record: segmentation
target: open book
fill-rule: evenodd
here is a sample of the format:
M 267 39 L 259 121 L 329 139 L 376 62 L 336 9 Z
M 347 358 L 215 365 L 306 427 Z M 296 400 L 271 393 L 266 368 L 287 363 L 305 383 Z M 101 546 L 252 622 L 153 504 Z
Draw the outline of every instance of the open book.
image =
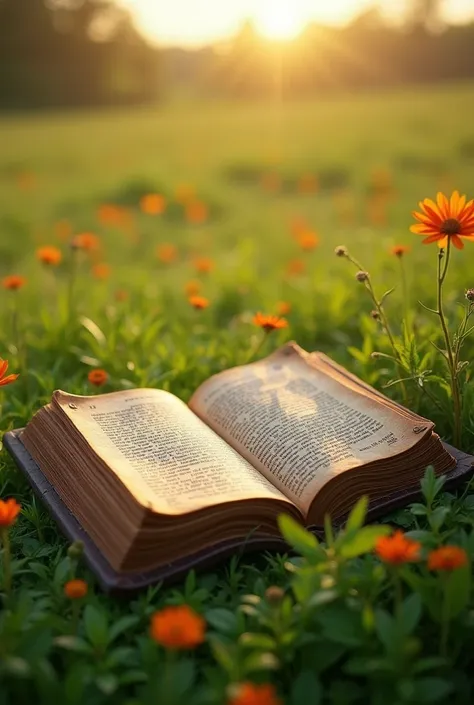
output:
M 136 389 L 95 396 L 77 396 L 56 390 L 50 404 L 40 409 L 18 437 L 56 493 L 113 569 L 121 574 L 144 572 L 206 551 L 218 541 L 243 541 L 251 534 L 264 542 L 278 536 L 277 516 L 285 511 L 307 526 L 321 526 L 327 513 L 336 523 L 345 517 L 361 494 L 368 494 L 372 506 L 395 494 L 415 490 L 427 465 L 433 465 L 437 474 L 450 472 L 457 464 L 433 430 L 434 424 L 391 401 L 320 353 L 307 353 L 291 342 L 261 361 L 227 370 L 210 378 L 198 388 L 187 405 L 168 392 L 155 389 Z

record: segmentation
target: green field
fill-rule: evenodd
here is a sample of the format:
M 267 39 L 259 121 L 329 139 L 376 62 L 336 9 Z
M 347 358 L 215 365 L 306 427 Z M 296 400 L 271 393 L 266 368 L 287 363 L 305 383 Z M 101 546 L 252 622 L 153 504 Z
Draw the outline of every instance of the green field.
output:
M 259 356 L 292 339 L 308 350 L 321 350 L 373 385 L 436 422 L 438 433 L 448 441 L 454 436 L 447 367 L 432 342 L 443 345 L 438 320 L 417 302 L 436 307 L 437 248 L 408 231 L 419 200 L 458 190 L 474 198 L 474 93 L 470 84 L 367 95 L 324 97 L 317 101 L 285 104 L 174 103 L 130 110 L 2 117 L 0 121 L 0 276 L 23 275 L 27 283 L 17 292 L 2 290 L 1 355 L 21 377 L 1 392 L 2 431 L 24 425 L 56 388 L 83 395 L 98 392 L 88 381 L 89 370 L 102 367 L 110 375 L 101 392 L 148 385 L 169 390 L 185 400 L 211 374 L 249 360 L 263 335 L 251 321 L 256 312 L 277 313 L 280 302 L 289 303 L 288 329 L 267 336 Z M 235 557 L 213 571 L 189 577 L 185 584 L 151 589 L 126 602 L 105 597 L 81 563 L 77 571 L 90 585 L 77 625 L 62 587 L 72 572 L 66 543 L 5 452 L 1 453 L 0 498 L 16 497 L 24 509 L 11 533 L 14 584 L 0 615 L 0 705 L 19 702 L 213 704 L 254 705 L 257 701 L 232 700 L 232 685 L 243 681 L 272 682 L 284 703 L 460 703 L 471 701 L 474 628 L 469 584 L 458 581 L 452 589 L 460 609 L 443 613 L 451 628 L 440 640 L 436 608 L 413 578 L 404 578 L 403 631 L 392 618 L 392 597 L 398 589 L 390 570 L 386 574 L 370 553 L 341 565 L 339 589 L 322 616 L 313 616 L 307 598 L 289 587 L 290 576 L 280 556 Z M 395 517 L 406 531 L 416 529 L 428 549 L 443 542 L 463 545 L 472 557 L 473 494 L 439 496 L 426 515 L 402 511 Z M 184 602 L 205 616 L 209 626 L 208 642 L 192 655 L 171 656 L 147 638 L 150 615 L 164 605 Z M 337 245 L 345 245 L 369 272 L 378 296 L 395 286 L 385 305 L 406 368 L 405 398 L 400 384 L 385 386 L 398 377 L 397 367 L 387 358 L 373 359 L 372 351 L 391 352 L 384 330 L 370 315 L 373 306 L 351 263 L 333 254 Z M 464 251 L 454 250 L 445 285 L 445 311 L 451 331 L 462 318 L 466 290 L 474 286 L 474 243 L 467 242 Z M 285 602 L 284 614 L 237 612 L 243 595 L 262 595 L 274 583 L 297 596 Z M 474 450 L 473 374 L 467 366 L 461 380 L 464 403 L 461 448 Z M 205 223 L 188 223 L 175 195 L 185 184 L 209 210 Z M 71 251 L 68 236 L 90 231 L 99 238 L 99 249 L 90 255 Z M 149 193 L 164 194 L 168 206 L 162 216 L 140 212 L 140 198 Z M 320 241 L 313 251 L 303 251 L 291 227 L 302 219 Z M 36 249 L 49 244 L 62 249 L 62 264 L 48 269 L 37 261 Z M 201 312 L 192 309 L 184 287 L 196 279 L 211 305 Z M 97 209 L 105 204 L 120 206 L 124 221 L 100 223 Z M 389 251 L 397 243 L 412 247 L 402 260 L 407 283 L 405 296 L 399 259 Z M 166 243 L 177 247 L 173 262 L 160 261 L 156 249 Z M 211 258 L 211 272 L 196 272 L 197 258 Z M 307 194 L 298 184 L 308 173 L 317 178 Z M 474 352 L 473 338 L 463 346 L 462 359 L 470 362 Z M 93 266 L 109 264 L 110 276 L 97 279 Z M 322 596 L 324 589 L 315 578 L 310 593 Z M 256 633 L 253 641 L 240 638 L 246 632 Z

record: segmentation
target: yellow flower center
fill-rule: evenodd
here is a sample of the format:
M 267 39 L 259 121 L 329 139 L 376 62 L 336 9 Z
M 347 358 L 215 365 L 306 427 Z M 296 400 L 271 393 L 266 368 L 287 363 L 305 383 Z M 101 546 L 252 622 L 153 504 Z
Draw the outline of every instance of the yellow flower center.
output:
M 461 223 L 457 219 L 453 218 L 449 218 L 443 222 L 441 228 L 441 232 L 445 235 L 456 235 L 460 234 L 461 230 Z

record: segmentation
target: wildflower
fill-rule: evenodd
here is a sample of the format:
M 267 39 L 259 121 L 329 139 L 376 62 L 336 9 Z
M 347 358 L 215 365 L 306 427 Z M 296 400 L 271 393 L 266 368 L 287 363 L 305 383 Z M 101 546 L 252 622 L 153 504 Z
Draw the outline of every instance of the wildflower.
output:
M 348 252 L 346 247 L 344 246 L 338 246 L 335 248 L 335 252 L 336 256 L 341 257 L 347 256 Z
M 463 249 L 464 244 L 461 238 L 474 239 L 474 200 L 467 202 L 466 195 L 460 196 L 459 191 L 454 191 L 449 201 L 444 194 L 438 192 L 436 203 L 428 198 L 419 203 L 422 213 L 414 211 L 413 216 L 419 223 L 411 226 L 410 230 L 414 233 L 428 236 L 423 241 L 423 245 L 437 242 L 439 247 L 446 247 L 450 239 L 456 248 Z
M 62 255 L 61 251 L 57 248 L 53 246 L 46 246 L 38 249 L 36 252 L 37 259 L 45 265 L 50 266 L 54 266 L 58 265 L 61 261 Z
M 99 368 L 92 370 L 88 373 L 88 379 L 91 384 L 98 387 L 103 386 L 107 382 L 108 378 L 108 373 L 104 370 Z
M 88 590 L 88 585 L 84 580 L 78 579 L 73 579 L 64 584 L 64 592 L 65 596 L 72 600 L 76 600 L 84 598 L 87 594 Z
M 21 510 L 21 506 L 15 499 L 11 498 L 7 500 L 0 500 L 0 529 L 4 529 L 12 526 L 16 521 L 17 517 Z
M 192 200 L 187 203 L 185 209 L 185 213 L 186 221 L 191 224 L 201 224 L 205 222 L 208 218 L 208 208 L 206 204 L 200 201 L 196 200 Z
M 298 243 L 303 250 L 310 251 L 316 248 L 319 243 L 319 239 L 317 235 L 310 231 L 301 233 L 298 237 Z
M 304 273 L 305 269 L 305 263 L 301 260 L 296 259 L 289 261 L 287 267 L 287 271 L 289 275 L 298 275 Z
M 419 542 L 407 538 L 401 530 L 397 530 L 392 536 L 384 537 L 379 538 L 375 546 L 375 550 L 379 558 L 385 562 L 393 565 L 397 565 L 418 560 L 421 547 Z
M 105 280 L 109 278 L 111 273 L 111 268 L 109 264 L 105 263 L 96 263 L 92 268 L 92 273 L 95 278 L 99 280 Z
M 281 700 L 277 695 L 274 686 L 270 684 L 263 684 L 259 685 L 249 682 L 245 682 L 240 685 L 236 691 L 236 694 L 229 699 L 227 705 L 281 705 Z
M 280 604 L 284 598 L 285 592 L 281 587 L 277 586 L 269 586 L 265 592 L 265 597 L 268 603 L 275 606 Z
M 100 243 L 99 238 L 94 234 L 89 232 L 85 232 L 77 235 L 73 239 L 71 245 L 73 249 L 88 251 L 95 251 L 99 249 Z
M 466 290 L 465 297 L 468 301 L 473 302 L 474 302 L 474 288 L 469 288 L 471 289 Z
M 17 177 L 17 184 L 19 189 L 25 191 L 34 190 L 37 185 L 37 178 L 34 172 L 21 172 Z
M 8 361 L 0 359 L 0 386 L 6 386 L 14 382 L 18 378 L 19 374 L 12 374 L 5 376 L 9 365 Z
M 355 276 L 358 282 L 364 282 L 368 280 L 369 276 L 368 272 L 362 271 L 358 271 Z
M 173 244 L 169 243 L 162 243 L 157 247 L 156 252 L 158 259 L 163 263 L 169 264 L 177 259 L 178 253 L 177 248 Z
M 188 298 L 189 303 L 197 310 L 201 310 L 207 308 L 209 305 L 209 300 L 206 298 L 202 296 L 197 295 L 193 295 Z
M 144 196 L 140 199 L 140 207 L 143 212 L 149 215 L 158 215 L 162 214 L 165 210 L 166 206 L 166 202 L 164 197 L 159 194 L 156 193 L 152 194 L 148 194 Z
M 198 294 L 201 289 L 201 284 L 202 283 L 197 280 L 191 280 L 186 283 L 184 288 L 185 294 L 189 297 Z
M 2 287 L 8 290 L 15 291 L 23 287 L 26 283 L 26 279 L 19 275 L 9 275 L 2 280 Z
M 100 223 L 105 226 L 126 227 L 130 226 L 132 219 L 132 213 L 125 207 L 107 203 L 99 206 L 97 213 L 97 217 Z
M 194 266 L 197 272 L 204 274 L 209 273 L 213 269 L 215 265 L 213 260 L 207 257 L 199 257 L 194 260 Z
M 395 245 L 390 249 L 390 253 L 395 256 L 399 258 L 402 258 L 403 256 L 411 251 L 411 247 L 406 245 Z
M 291 309 L 291 304 L 285 301 L 281 301 L 277 303 L 276 310 L 278 315 L 280 316 L 284 316 L 290 313 Z
M 430 552 L 428 556 L 428 569 L 434 571 L 450 571 L 467 565 L 468 561 L 468 557 L 465 550 L 460 547 L 452 545 L 441 547 Z
M 166 607 L 162 610 L 153 614 L 151 619 L 150 634 L 152 639 L 166 648 L 173 649 L 191 649 L 195 648 L 203 642 L 206 628 L 205 620 L 186 605 Z
M 282 329 L 288 327 L 288 322 L 283 318 L 273 315 L 266 315 L 259 312 L 255 315 L 253 319 L 253 323 L 257 326 L 261 327 L 266 333 L 276 330 Z

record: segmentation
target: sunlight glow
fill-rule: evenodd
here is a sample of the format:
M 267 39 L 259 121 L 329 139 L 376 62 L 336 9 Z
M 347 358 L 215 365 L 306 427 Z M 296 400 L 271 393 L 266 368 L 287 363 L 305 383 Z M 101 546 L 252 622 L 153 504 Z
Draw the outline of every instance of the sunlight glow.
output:
M 295 38 L 310 21 L 332 24 L 343 24 L 374 4 L 374 0 L 176 0 L 165 2 L 161 0 L 116 0 L 130 9 L 140 29 L 151 39 L 166 45 L 197 46 L 210 42 L 228 39 L 237 32 L 245 20 L 251 20 L 262 35 L 270 39 L 289 40 Z M 445 17 L 454 21 L 462 22 L 474 17 L 474 0 L 445 0 L 443 5 Z M 380 0 L 380 5 L 388 16 L 395 16 L 413 0 Z
M 263 36 L 271 39 L 282 40 L 289 40 L 295 38 L 304 28 L 308 20 L 308 18 L 303 8 L 299 7 L 297 3 L 289 3 L 288 0 L 269 0 L 262 6 L 261 10 L 256 12 L 255 20 L 257 28 Z

